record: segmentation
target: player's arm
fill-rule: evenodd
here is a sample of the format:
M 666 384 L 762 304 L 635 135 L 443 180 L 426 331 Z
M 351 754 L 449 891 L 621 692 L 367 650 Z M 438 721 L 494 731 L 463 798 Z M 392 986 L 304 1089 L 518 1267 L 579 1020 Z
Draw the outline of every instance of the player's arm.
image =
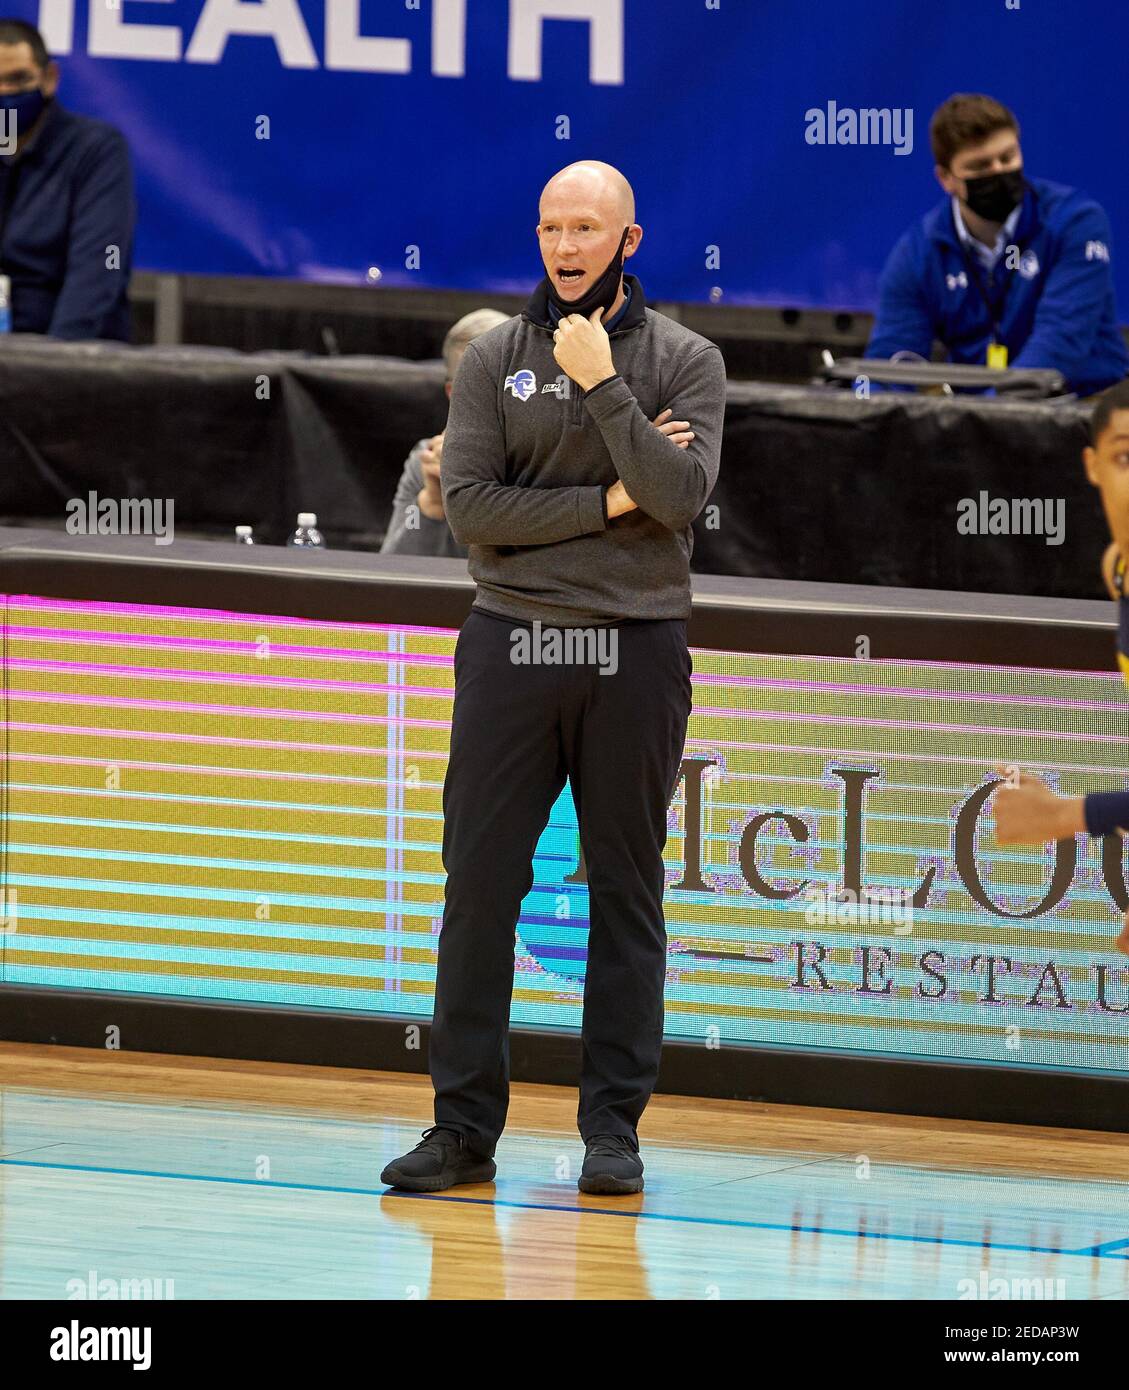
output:
M 1076 797 L 1059 796 L 1039 778 L 1026 774 L 1014 775 L 1014 770 L 1001 766 L 996 770 L 1007 779 L 992 799 L 992 812 L 995 819 L 997 842 L 1001 844 L 1035 844 L 1068 838 L 1081 833 L 1100 836 L 1116 832 L 1126 833 L 1125 827 L 1129 826 L 1129 791 L 1091 793 Z
M 455 540 L 461 545 L 524 546 L 553 543 L 607 528 L 603 487 L 598 485 L 545 488 L 505 484 L 505 439 L 496 385 L 472 341 L 466 349 L 454 383 L 444 442 L 440 479 L 445 515 Z
M 1016 775 L 1016 769 L 1000 765 L 997 770 L 1005 780 L 992 798 L 991 808 L 995 821 L 996 840 L 1000 844 L 1029 844 L 1069 838 L 1086 830 L 1083 799 L 1061 797 L 1040 779 L 1025 773 Z
M 1129 834 L 1129 792 L 1090 793 L 1082 797 L 1061 797 L 1039 779 L 1024 774 L 1003 784 L 993 798 L 992 805 L 997 841 L 1001 845 L 1042 843 L 1070 838 L 1084 832 L 1092 836 L 1102 836 L 1113 833 Z M 1129 912 L 1125 912 L 1121 934 L 1115 940 L 1116 949 L 1129 956 Z M 1000 766 L 996 770 L 1006 777 L 1013 770 Z
M 690 422 L 692 437 L 680 445 L 649 420 L 625 381 L 617 375 L 587 391 L 584 398 L 587 410 L 599 428 L 621 482 L 629 497 L 642 511 L 673 531 L 683 531 L 700 513 L 714 487 L 719 471 L 726 396 L 726 378 L 723 358 L 717 346 L 708 344 L 694 352 L 679 369 L 661 403 L 672 411 L 675 420 Z
M 1100 836 L 1117 832 L 1125 835 L 1129 826 L 1129 791 L 1088 793 L 1083 799 L 1083 812 L 1086 831 L 1093 836 Z

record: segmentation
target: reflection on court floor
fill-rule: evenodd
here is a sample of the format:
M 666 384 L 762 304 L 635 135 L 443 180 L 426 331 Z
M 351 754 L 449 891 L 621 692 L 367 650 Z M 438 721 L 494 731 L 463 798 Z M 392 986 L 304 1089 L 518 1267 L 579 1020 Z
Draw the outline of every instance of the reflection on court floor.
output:
M 429 1088 L 423 1078 L 188 1059 L 115 1057 L 75 1049 L 0 1047 L 0 1296 L 7 1298 L 536 1298 L 1115 1299 L 1129 1297 L 1129 1191 L 1124 1137 L 657 1096 L 643 1123 L 646 1193 L 625 1200 L 580 1196 L 575 1187 L 584 1148 L 574 1130 L 575 1092 L 540 1086 L 516 1087 L 509 1128 L 498 1149 L 497 1182 L 428 1196 L 387 1192 L 377 1177 L 386 1158 L 411 1146 L 428 1123 Z

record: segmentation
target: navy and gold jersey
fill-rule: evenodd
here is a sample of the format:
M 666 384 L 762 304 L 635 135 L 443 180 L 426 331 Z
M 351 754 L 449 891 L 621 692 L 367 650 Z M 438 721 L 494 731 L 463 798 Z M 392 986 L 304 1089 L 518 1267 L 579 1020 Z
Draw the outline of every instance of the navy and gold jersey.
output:
M 1118 663 L 1127 685 L 1129 685 L 1129 599 L 1125 592 L 1125 584 L 1126 562 L 1124 557 L 1119 554 L 1113 572 L 1113 585 L 1118 595 L 1119 625 L 1117 644 Z
M 1126 835 L 1129 824 L 1129 791 L 1089 793 L 1084 799 L 1084 817 L 1087 830 L 1091 835 L 1102 835 L 1116 832 Z M 1129 687 L 1129 597 L 1125 593 L 1126 561 L 1119 553 L 1112 574 L 1112 585 L 1118 597 L 1119 621 L 1117 644 L 1118 663 L 1125 682 Z

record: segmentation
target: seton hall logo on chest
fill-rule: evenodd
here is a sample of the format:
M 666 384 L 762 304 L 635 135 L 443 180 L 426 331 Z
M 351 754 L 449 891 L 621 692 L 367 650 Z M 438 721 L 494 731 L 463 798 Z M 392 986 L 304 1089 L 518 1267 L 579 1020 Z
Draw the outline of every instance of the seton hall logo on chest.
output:
M 526 401 L 536 393 L 537 387 L 536 376 L 531 370 L 523 369 L 506 377 L 504 389 L 510 391 L 519 400 Z

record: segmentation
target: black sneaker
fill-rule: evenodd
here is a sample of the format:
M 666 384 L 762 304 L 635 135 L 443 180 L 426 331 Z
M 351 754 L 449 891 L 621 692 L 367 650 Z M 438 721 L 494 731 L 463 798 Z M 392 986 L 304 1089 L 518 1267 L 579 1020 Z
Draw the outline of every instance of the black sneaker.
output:
M 641 1192 L 644 1186 L 642 1162 L 635 1142 L 623 1135 L 598 1135 L 587 1141 L 584 1163 L 578 1183 L 579 1190 L 586 1193 L 613 1194 L 627 1194 Z
M 381 1175 L 381 1181 L 397 1188 L 420 1192 L 440 1191 L 456 1184 L 489 1182 L 495 1178 L 496 1166 L 492 1158 L 484 1158 L 467 1148 L 465 1135 L 460 1131 L 436 1126 L 422 1132 L 424 1138 L 413 1150 L 387 1165 Z

